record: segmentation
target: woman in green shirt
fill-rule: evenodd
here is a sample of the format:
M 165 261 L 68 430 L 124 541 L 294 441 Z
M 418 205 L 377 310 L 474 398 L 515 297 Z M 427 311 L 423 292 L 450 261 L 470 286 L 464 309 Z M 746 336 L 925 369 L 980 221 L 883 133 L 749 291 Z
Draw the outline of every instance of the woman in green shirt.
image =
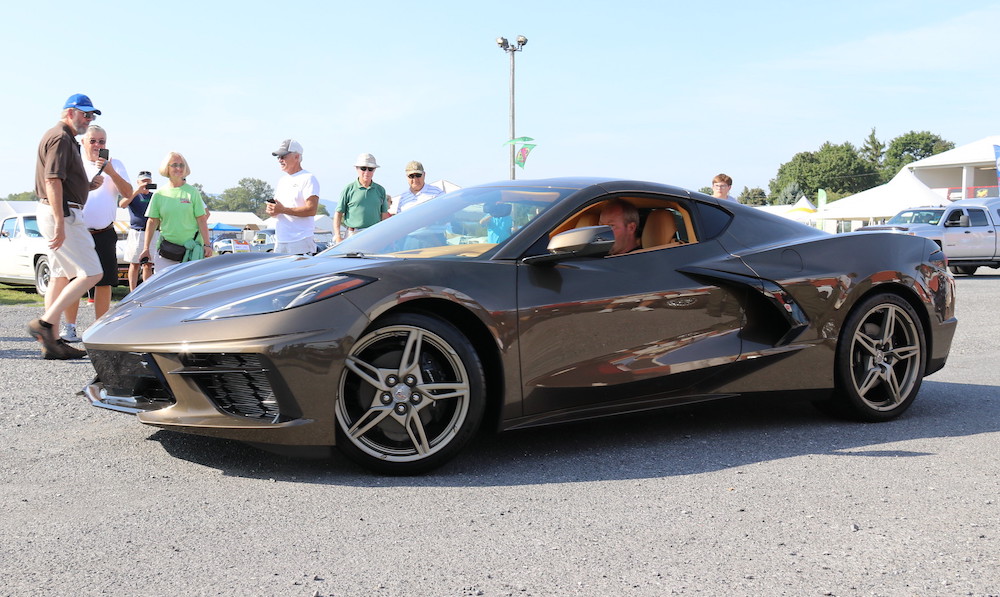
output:
M 160 167 L 159 174 L 169 178 L 169 184 L 164 188 L 158 189 L 151 198 L 145 215 L 148 219 L 144 243 L 144 250 L 140 256 L 140 260 L 151 257 L 154 265 L 154 275 L 185 261 L 211 256 L 207 225 L 208 213 L 199 190 L 185 182 L 191 171 L 185 158 L 177 152 L 169 152 Z M 181 259 L 171 259 L 161 254 L 160 247 L 150 247 L 156 229 L 160 231 L 160 244 L 165 240 L 185 247 L 186 251 Z

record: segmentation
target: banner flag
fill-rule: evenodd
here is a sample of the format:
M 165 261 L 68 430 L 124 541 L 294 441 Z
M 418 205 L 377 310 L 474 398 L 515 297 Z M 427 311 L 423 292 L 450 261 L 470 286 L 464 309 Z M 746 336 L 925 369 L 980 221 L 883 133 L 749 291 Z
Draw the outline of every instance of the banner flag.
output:
M 994 148 L 996 161 L 995 165 L 997 170 L 998 186 L 1000 188 L 1000 145 L 994 145 Z M 997 190 L 1000 191 L 1000 189 Z
M 527 158 L 529 153 L 537 145 L 531 144 L 525 144 L 516 152 L 515 157 L 515 163 L 523 169 Z
M 530 137 L 520 137 L 518 138 L 512 139 L 504 143 L 503 145 L 507 145 L 517 143 L 522 143 L 527 142 L 535 140 Z

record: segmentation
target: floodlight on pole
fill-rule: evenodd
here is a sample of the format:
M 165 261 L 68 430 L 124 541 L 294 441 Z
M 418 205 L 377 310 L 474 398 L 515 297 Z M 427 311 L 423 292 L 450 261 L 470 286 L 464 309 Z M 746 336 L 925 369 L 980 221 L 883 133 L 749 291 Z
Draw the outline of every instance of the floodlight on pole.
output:
M 510 58 L 510 72 L 509 89 L 510 93 L 509 102 L 509 123 L 510 131 L 509 140 L 515 139 L 515 61 L 514 56 L 515 52 L 521 51 L 528 41 L 525 36 L 519 35 L 516 39 L 514 44 L 509 43 L 507 39 L 503 37 L 498 37 L 495 41 L 501 50 L 509 54 Z M 515 180 L 515 144 L 511 143 L 509 153 L 510 180 Z

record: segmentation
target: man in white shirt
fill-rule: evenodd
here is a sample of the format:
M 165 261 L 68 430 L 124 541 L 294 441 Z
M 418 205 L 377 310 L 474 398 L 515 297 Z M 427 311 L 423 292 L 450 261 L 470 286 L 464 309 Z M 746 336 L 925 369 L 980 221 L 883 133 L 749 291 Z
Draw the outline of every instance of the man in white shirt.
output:
M 406 166 L 406 173 L 408 180 L 409 189 L 394 200 L 390 209 L 390 214 L 394 215 L 439 195 L 443 192 L 440 188 L 425 183 L 425 172 L 421 162 L 417 161 L 410 161 Z
M 274 253 L 311 255 L 317 251 L 314 237 L 314 217 L 317 212 L 319 200 L 320 186 L 315 176 L 301 167 L 303 149 L 300 143 L 292 139 L 285 139 L 272 155 L 277 157 L 281 168 L 284 174 L 277 183 L 274 200 L 267 202 L 266 214 L 276 217 Z
M 113 158 L 106 159 L 100 156 L 101 150 L 107 149 L 107 133 L 102 127 L 92 124 L 88 128 L 82 140 L 81 152 L 86 173 L 93 180 L 100 174 L 103 180 L 99 187 L 90 191 L 81 215 L 93 238 L 97 254 L 102 266 L 103 276 L 93 290 L 94 315 L 97 320 L 109 310 L 113 288 L 118 285 L 117 256 L 116 246 L 118 235 L 114 225 L 117 213 L 119 195 L 131 197 L 133 190 L 125 166 L 120 160 Z M 74 302 L 65 312 L 66 322 L 63 327 L 61 337 L 68 342 L 80 342 L 76 327 L 79 302 Z M 61 275 L 64 273 L 54 271 L 52 275 Z

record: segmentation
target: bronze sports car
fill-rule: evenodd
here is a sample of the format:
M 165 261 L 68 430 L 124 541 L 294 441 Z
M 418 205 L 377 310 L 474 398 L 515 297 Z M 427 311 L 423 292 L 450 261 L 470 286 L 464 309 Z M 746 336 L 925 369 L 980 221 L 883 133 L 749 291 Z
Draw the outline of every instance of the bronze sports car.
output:
M 913 403 L 924 377 L 945 365 L 956 325 L 954 283 L 940 248 L 928 239 L 888 233 L 833 235 L 749 207 L 661 184 L 605 179 L 555 179 L 496 183 L 454 191 L 384 221 L 313 257 L 235 254 L 184 264 L 140 286 L 83 336 L 98 377 L 84 391 L 93 405 L 135 414 L 142 423 L 173 430 L 271 445 L 336 446 L 360 465 L 390 475 L 429 471 L 454 457 L 479 429 L 508 430 L 763 392 L 792 392 L 865 421 L 885 421 L 900 415 Z M 615 239 L 612 227 L 597 225 L 603 205 L 616 198 L 629 203 L 637 214 L 641 248 L 609 257 Z

